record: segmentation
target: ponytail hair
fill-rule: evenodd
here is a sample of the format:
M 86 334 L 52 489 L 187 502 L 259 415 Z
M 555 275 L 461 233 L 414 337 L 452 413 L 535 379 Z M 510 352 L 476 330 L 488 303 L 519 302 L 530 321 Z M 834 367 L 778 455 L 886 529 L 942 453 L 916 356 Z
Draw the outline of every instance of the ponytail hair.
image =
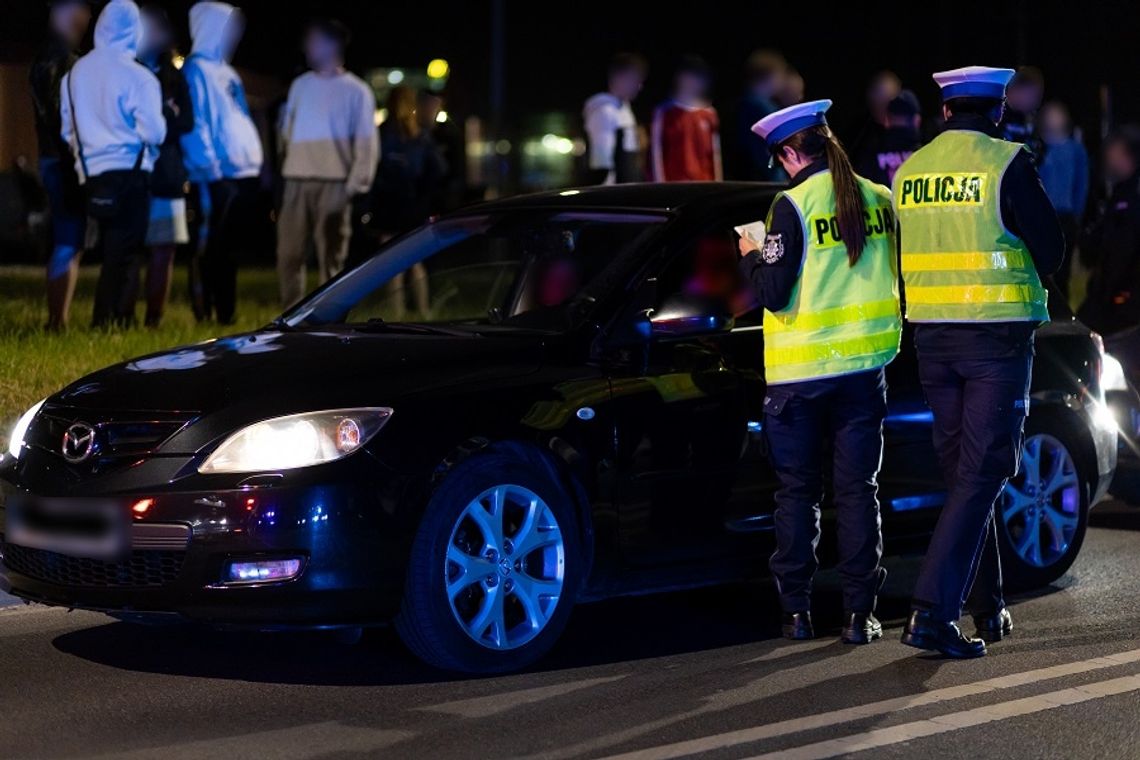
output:
M 797 132 L 776 147 L 777 154 L 788 146 L 804 156 L 813 159 L 824 158 L 831 173 L 836 201 L 837 222 L 841 238 L 846 247 L 850 266 L 854 266 L 859 260 L 866 246 L 866 204 L 855 172 L 848 156 L 838 139 L 825 124 Z

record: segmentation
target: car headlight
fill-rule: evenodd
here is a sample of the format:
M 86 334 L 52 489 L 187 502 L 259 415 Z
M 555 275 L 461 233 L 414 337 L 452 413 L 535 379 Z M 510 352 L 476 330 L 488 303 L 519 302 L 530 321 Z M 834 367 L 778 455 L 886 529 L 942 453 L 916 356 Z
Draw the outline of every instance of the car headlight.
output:
M 382 407 L 323 411 L 279 417 L 252 424 L 230 435 L 197 469 L 202 474 L 253 472 L 302 468 L 341 459 L 359 449 L 384 426 L 393 413 L 391 408 Z
M 1106 353 L 1103 357 L 1101 376 L 1101 386 L 1104 391 L 1128 391 L 1128 386 L 1123 368 L 1118 359 Z
M 43 405 L 46 399 L 40 401 L 25 412 L 19 419 L 10 434 L 8 444 L 8 453 L 13 457 L 18 459 L 22 451 L 27 431 L 32 421 Z

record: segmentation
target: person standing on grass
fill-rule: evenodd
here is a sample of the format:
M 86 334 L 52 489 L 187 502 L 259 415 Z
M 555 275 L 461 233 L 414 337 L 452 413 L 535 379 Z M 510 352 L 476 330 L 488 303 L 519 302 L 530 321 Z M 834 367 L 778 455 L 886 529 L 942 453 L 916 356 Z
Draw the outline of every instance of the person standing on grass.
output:
M 200 271 L 201 297 L 193 303 L 198 320 L 214 318 L 222 325 L 232 325 L 235 320 L 238 245 L 241 238 L 242 211 L 256 192 L 263 161 L 263 149 L 260 136 L 251 117 L 242 80 L 229 62 L 244 32 L 244 18 L 240 11 L 228 3 L 205 1 L 192 5 L 189 15 L 193 51 L 182 69 L 189 86 L 195 127 L 180 140 L 191 182 L 206 186 L 201 194 L 204 216 L 209 208 L 203 252 L 192 268 L 192 281 Z
M 32 62 L 29 78 L 39 150 L 39 174 L 47 195 L 51 222 L 51 251 L 47 266 L 48 330 L 60 330 L 66 327 L 79 270 L 80 254 L 85 246 L 86 218 L 78 176 L 70 159 L 70 149 L 61 138 L 60 81 L 77 59 L 79 49 L 90 25 L 92 13 L 88 0 L 52 0 L 49 4 L 49 27 L 48 38 Z
M 95 219 L 103 254 L 103 262 L 97 286 L 92 320 L 95 327 L 132 324 L 134 317 L 133 296 L 144 251 L 150 208 L 149 181 L 158 150 L 167 135 L 158 80 L 135 60 L 141 32 L 140 12 L 133 0 L 113 0 L 102 10 L 96 25 L 94 50 L 78 60 L 61 81 L 61 135 L 73 151 L 77 171 L 85 186 L 89 214 Z
M 368 192 L 374 179 L 378 158 L 378 139 L 374 121 L 375 99 L 370 86 L 343 67 L 350 30 L 337 20 L 316 20 L 307 27 L 303 44 L 305 56 L 311 70 L 293 81 L 282 116 L 280 137 L 284 154 L 283 168 L 284 192 L 277 222 L 277 266 L 281 303 L 288 308 L 306 293 L 306 253 L 310 240 L 314 244 L 320 284 L 342 271 L 350 248 L 352 198 Z
M 760 49 L 755 51 L 749 56 L 746 66 L 746 89 L 737 104 L 734 122 L 734 160 L 730 174 L 732 179 L 747 181 L 784 181 L 787 177 L 780 165 L 774 161 L 764 142 L 756 140 L 752 131 L 753 125 L 781 108 L 780 97 L 786 91 L 789 74 L 789 65 L 782 54 L 773 50 Z
M 607 89 L 590 97 L 584 104 L 583 118 L 588 144 L 588 173 L 585 181 L 590 184 L 618 184 L 640 181 L 643 177 L 639 127 L 631 103 L 641 91 L 648 73 L 648 65 L 642 56 L 632 53 L 618 53 L 609 62 Z
M 1074 130 L 1068 108 L 1060 102 L 1053 101 L 1046 104 L 1039 113 L 1039 134 L 1043 150 L 1038 169 L 1044 188 L 1058 214 L 1066 238 L 1065 257 L 1060 270 L 1053 277 L 1063 296 L 1068 297 L 1072 263 L 1071 259 L 1076 247 L 1088 198 L 1089 180 L 1089 156 Z
M 391 89 L 387 103 L 388 116 L 380 128 L 381 158 L 373 189 L 374 212 L 372 221 L 382 243 L 411 230 L 425 222 L 431 213 L 433 201 L 437 196 L 439 186 L 448 171 L 443 158 L 429 132 L 422 128 L 416 114 L 417 94 L 404 84 Z M 403 319 L 406 313 L 405 288 L 410 285 L 418 318 L 426 318 L 431 310 L 427 268 L 421 261 L 410 268 L 410 284 L 403 273 L 392 278 L 389 288 L 394 307 L 395 318 Z
M 180 70 L 173 65 L 174 37 L 169 17 L 162 7 L 151 4 L 142 7 L 143 39 L 138 60 L 156 75 L 160 84 L 167 132 L 152 174 L 150 216 L 146 240 L 150 253 L 146 279 L 146 310 L 145 325 L 156 328 L 161 320 L 169 294 L 176 247 L 189 243 L 186 202 L 188 175 L 183 162 L 180 138 L 194 127 L 193 113 L 188 86 Z
M 857 173 L 871 181 L 890 187 L 897 169 L 921 146 L 921 109 L 919 101 L 912 91 L 904 90 L 887 104 L 885 129 L 872 137 L 856 166 Z
M 683 60 L 676 73 L 672 98 L 658 107 L 654 115 L 651 131 L 651 165 L 652 179 L 657 182 L 688 181 L 714 181 L 723 179 L 718 115 L 708 100 L 711 77 L 711 70 L 703 60 L 690 55 Z

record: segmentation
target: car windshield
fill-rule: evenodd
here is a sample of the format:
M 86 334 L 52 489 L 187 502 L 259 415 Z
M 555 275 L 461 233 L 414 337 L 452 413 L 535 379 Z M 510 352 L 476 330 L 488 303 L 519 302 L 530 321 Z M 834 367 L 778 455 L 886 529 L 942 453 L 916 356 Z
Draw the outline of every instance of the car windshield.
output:
M 493 324 L 545 330 L 563 330 L 573 324 L 575 304 L 587 302 L 601 290 L 606 270 L 627 251 L 643 242 L 667 217 L 649 214 L 533 210 L 448 219 L 427 225 L 402 238 L 287 312 L 279 322 L 292 327 L 412 322 L 424 324 Z

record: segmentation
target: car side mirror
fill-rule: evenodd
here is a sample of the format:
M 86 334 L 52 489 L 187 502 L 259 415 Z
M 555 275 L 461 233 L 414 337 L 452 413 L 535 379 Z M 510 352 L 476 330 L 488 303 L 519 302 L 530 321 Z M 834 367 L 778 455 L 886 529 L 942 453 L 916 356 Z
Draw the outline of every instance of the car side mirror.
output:
M 659 309 L 648 312 L 649 334 L 653 338 L 671 339 L 692 337 L 727 332 L 734 327 L 734 317 L 723 304 L 712 300 L 682 295 L 670 297 Z

